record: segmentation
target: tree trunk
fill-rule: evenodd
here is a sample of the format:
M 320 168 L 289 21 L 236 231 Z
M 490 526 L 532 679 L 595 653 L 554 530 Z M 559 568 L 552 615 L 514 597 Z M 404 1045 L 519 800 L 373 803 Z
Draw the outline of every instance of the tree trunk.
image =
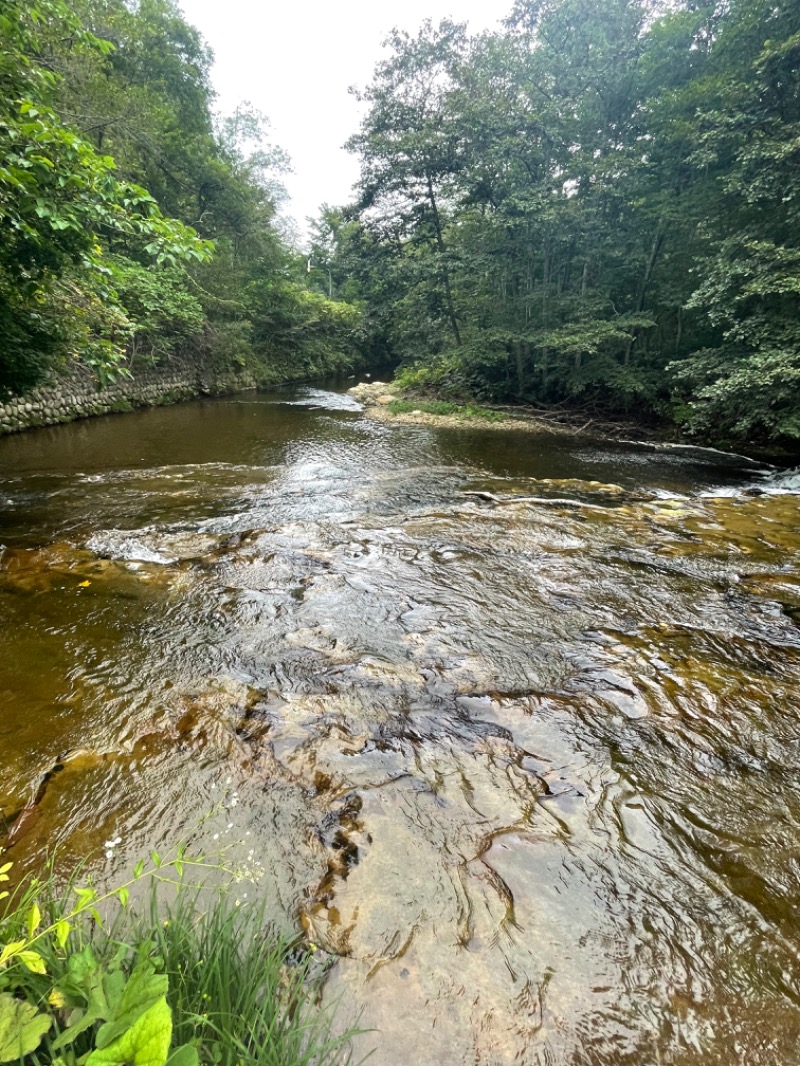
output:
M 521 397 L 524 393 L 524 371 L 523 348 L 522 342 L 515 342 L 514 348 L 518 385 L 518 392 Z
M 460 347 L 462 343 L 454 308 L 450 280 L 445 258 L 446 250 L 443 238 L 440 219 L 432 181 L 430 174 L 426 172 L 427 189 L 434 222 L 438 249 L 440 257 L 440 271 L 445 291 L 447 311 L 457 348 Z
M 653 239 L 649 256 L 646 265 L 645 272 L 640 283 L 635 309 L 636 313 L 641 313 L 644 308 L 646 295 L 653 275 L 656 263 L 665 239 L 664 222 L 663 217 L 658 223 Z M 634 328 L 634 332 L 627 344 L 624 359 L 624 365 L 628 366 L 631 352 L 639 332 Z

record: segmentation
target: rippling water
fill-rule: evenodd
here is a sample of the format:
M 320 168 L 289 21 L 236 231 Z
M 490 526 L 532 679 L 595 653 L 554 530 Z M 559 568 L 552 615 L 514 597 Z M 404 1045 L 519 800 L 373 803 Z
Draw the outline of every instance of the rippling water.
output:
M 242 396 L 85 422 L 0 440 L 0 723 L 4 754 L 0 795 L 11 857 L 35 865 L 57 844 L 64 859 L 97 852 L 107 835 L 123 836 L 121 866 L 189 830 L 224 797 L 224 805 L 198 832 L 201 842 L 244 841 L 235 852 L 253 878 L 240 891 L 266 897 L 279 924 L 304 930 L 334 960 L 325 989 L 347 1023 L 358 1008 L 380 1066 L 503 1064 L 791 1064 L 800 1061 L 798 882 L 800 878 L 800 585 L 798 497 L 777 490 L 750 496 L 744 489 L 766 483 L 757 469 L 715 455 L 522 434 L 382 424 L 365 419 L 356 403 L 336 392 L 305 388 L 281 394 Z

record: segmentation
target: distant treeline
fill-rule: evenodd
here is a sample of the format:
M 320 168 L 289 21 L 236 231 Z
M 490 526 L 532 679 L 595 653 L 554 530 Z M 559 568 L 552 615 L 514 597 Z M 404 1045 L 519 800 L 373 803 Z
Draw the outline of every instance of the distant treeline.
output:
M 370 86 L 361 94 L 367 114 L 349 146 L 362 160 L 357 203 L 325 212 L 317 227 L 314 261 L 327 264 L 334 294 L 363 303 L 372 343 L 404 360 L 407 380 L 443 394 L 566 405 L 669 419 L 709 439 L 790 442 L 800 438 L 800 3 L 786 0 L 519 0 L 500 31 L 469 37 L 463 25 L 426 23 L 416 35 L 394 32 Z
M 211 55 L 197 31 L 185 22 L 174 0 L 4 0 L 0 6 L 0 398 L 32 388 L 54 366 L 76 359 L 93 366 L 100 381 L 146 363 L 163 362 L 177 349 L 202 352 L 224 371 L 248 364 L 265 380 L 314 375 L 350 366 L 364 354 L 360 311 L 308 287 L 305 256 L 299 256 L 276 223 L 276 206 L 284 194 L 279 178 L 289 165 L 285 155 L 269 141 L 266 118 L 246 103 L 229 117 L 216 116 L 209 78 Z

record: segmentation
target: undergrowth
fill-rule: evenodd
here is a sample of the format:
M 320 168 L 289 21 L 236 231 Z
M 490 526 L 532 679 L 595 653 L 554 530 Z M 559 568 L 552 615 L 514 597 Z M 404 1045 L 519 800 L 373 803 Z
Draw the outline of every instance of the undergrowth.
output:
M 203 889 L 184 882 L 184 869 L 203 872 L 217 866 L 188 858 L 178 849 L 169 859 L 153 853 L 149 863 L 140 862 L 127 882 L 105 892 L 74 880 L 60 890 L 54 875 L 28 880 L 12 893 L 5 892 L 5 910 L 0 919 L 0 1063 L 14 1062 L 31 1066 L 335 1066 L 351 1062 L 350 1041 L 356 1029 L 334 1036 L 332 1009 L 321 1009 L 316 1000 L 321 973 L 310 945 L 275 934 L 260 905 L 239 906 L 221 889 Z M 134 893 L 144 904 L 136 907 L 130 898 L 135 882 L 150 883 L 149 891 Z M 0 880 L 9 881 L 10 862 L 0 868 Z M 161 898 L 165 884 L 173 897 L 168 905 Z

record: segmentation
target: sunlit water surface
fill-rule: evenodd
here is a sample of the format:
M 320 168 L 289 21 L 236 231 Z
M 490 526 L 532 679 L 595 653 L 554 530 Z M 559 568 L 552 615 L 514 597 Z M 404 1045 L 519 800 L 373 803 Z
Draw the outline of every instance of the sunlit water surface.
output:
M 360 1011 L 376 1066 L 743 1064 L 773 1066 L 800 1062 L 800 542 L 798 497 L 778 491 L 748 496 L 747 487 L 767 484 L 757 469 L 714 455 L 475 429 L 440 429 L 373 422 L 341 393 L 307 388 L 281 394 L 250 394 L 74 424 L 0 440 L 0 797 L 10 855 L 21 869 L 61 846 L 62 863 L 89 854 L 104 877 L 193 830 L 199 848 L 232 843 L 241 899 L 265 898 L 278 926 L 303 930 L 333 960 L 325 989 L 345 1025 Z M 104 859 L 102 842 L 120 836 L 114 859 Z

